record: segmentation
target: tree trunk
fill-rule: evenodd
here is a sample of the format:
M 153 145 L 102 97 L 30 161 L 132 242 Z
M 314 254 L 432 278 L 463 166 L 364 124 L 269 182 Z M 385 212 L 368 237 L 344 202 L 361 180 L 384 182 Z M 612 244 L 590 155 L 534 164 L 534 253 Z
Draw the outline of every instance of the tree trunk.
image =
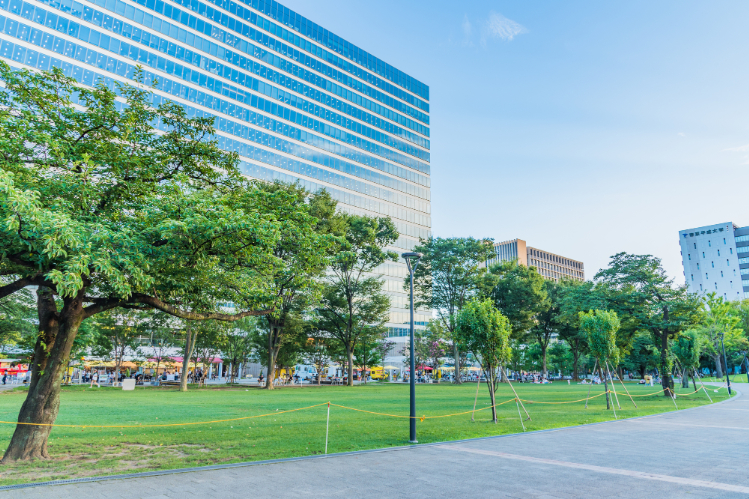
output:
M 723 378 L 724 374 L 723 372 L 722 359 L 720 354 L 713 354 L 713 359 L 715 363 L 716 369 L 716 377 L 719 378 Z
M 664 396 L 671 397 L 674 389 L 674 384 L 669 365 L 668 364 L 668 332 L 660 332 L 661 346 L 660 372 L 662 380 L 662 385 Z
M 573 353 L 573 381 L 579 381 L 578 370 L 578 366 L 580 355 L 575 355 L 574 351 Z
M 180 386 L 179 391 L 185 392 L 187 389 L 189 362 L 195 347 L 197 334 L 197 330 L 194 336 L 193 336 L 191 328 L 191 321 L 188 320 L 186 324 L 186 341 L 183 356 L 182 372 L 180 379 Z
M 348 381 L 347 386 L 353 386 L 353 350 L 348 344 L 346 348 L 348 363 L 347 369 L 348 371 Z
M 604 386 L 607 409 L 607 410 L 611 408 L 610 403 L 610 395 L 608 389 L 608 380 L 607 378 L 604 374 L 601 367 L 599 365 L 599 373 L 603 382 Z
M 497 423 L 497 419 L 496 402 L 495 395 L 494 370 L 490 365 L 485 371 L 487 379 L 487 384 L 489 392 L 491 405 L 492 405 L 492 419 L 495 424 Z
M 461 384 L 462 382 L 460 378 L 460 362 L 459 349 L 457 343 L 454 342 L 453 346 L 454 360 L 455 358 L 454 367 L 454 378 L 453 382 L 457 384 Z
M 80 291 L 76 297 L 64 299 L 62 311 L 58 315 L 53 296 L 47 288 L 40 287 L 37 292 L 40 334 L 36 343 L 32 363 L 32 375 L 28 393 L 19 413 L 18 423 L 54 424 L 58 414 L 60 402 L 60 394 L 62 377 L 67 367 L 69 355 L 80 325 L 84 317 L 83 304 L 84 291 Z M 47 446 L 48 437 L 51 431 L 52 426 L 36 426 L 32 424 L 19 424 L 16 428 L 2 461 L 6 463 L 13 461 L 49 457 Z
M 540 343 L 542 358 L 542 376 L 548 379 L 547 356 L 548 344 L 545 345 Z
M 687 368 L 685 367 L 682 371 L 682 382 L 681 384 L 682 388 L 687 388 L 688 390 L 689 384 L 689 377 Z

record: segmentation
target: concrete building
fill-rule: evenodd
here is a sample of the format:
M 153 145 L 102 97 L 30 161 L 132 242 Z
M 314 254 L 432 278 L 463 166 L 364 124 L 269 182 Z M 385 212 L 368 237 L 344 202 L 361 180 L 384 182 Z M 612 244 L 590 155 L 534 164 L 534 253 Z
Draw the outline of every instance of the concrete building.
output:
M 518 239 L 495 243 L 495 256 L 486 263 L 490 265 L 504 261 L 516 261 L 523 265 L 536 267 L 539 273 L 547 279 L 558 281 L 563 278 L 584 281 L 585 279 L 583 262 L 572 259 L 527 245 L 526 241 Z
M 727 300 L 732 301 L 749 298 L 749 227 L 739 227 L 730 222 L 679 231 L 679 239 L 685 279 L 689 292 L 702 295 L 713 292 Z
M 62 0 L 0 0 L 0 57 L 13 67 L 46 70 L 56 66 L 86 86 L 101 83 L 114 90 L 116 82 L 131 82 L 137 64 L 143 68 L 144 83 L 160 82 L 154 93 L 154 104 L 172 100 L 185 108 L 189 116 L 214 117 L 220 147 L 240 154 L 242 172 L 253 178 L 299 182 L 312 192 L 324 188 L 350 213 L 392 217 L 401 235 L 392 249 L 399 253 L 412 250 L 419 240 L 431 236 L 430 195 L 430 113 L 429 86 L 273 0 L 96 0 L 84 1 Z M 402 287 L 407 266 L 399 262 L 385 264 L 379 269 L 393 302 L 390 324 L 390 336 L 403 343 L 402 331 L 408 320 L 408 298 Z M 415 321 L 423 325 L 430 317 L 429 311 L 420 311 Z

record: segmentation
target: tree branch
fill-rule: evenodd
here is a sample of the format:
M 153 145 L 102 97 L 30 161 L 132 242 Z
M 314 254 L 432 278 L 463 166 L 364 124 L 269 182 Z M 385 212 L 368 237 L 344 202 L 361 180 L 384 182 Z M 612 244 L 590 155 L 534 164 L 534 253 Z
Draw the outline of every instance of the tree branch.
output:
M 119 307 L 124 308 L 131 308 L 143 310 L 148 309 L 156 309 L 176 317 L 192 320 L 218 320 L 231 322 L 236 321 L 249 316 L 260 316 L 269 315 L 273 310 L 246 311 L 235 314 L 228 314 L 215 312 L 205 313 L 192 312 L 178 308 L 166 303 L 155 297 L 142 294 L 135 294 L 126 300 L 87 297 L 83 300 L 94 304 L 84 309 L 85 317 L 87 318 L 93 315 L 110 309 Z M 140 307 L 137 305 L 144 305 L 147 307 Z

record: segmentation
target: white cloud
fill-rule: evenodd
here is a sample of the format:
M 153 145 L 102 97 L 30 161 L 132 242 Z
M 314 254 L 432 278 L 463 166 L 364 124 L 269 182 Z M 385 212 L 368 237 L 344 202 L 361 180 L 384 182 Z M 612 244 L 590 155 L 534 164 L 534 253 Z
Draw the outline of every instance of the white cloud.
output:
M 683 137 L 685 137 L 685 133 L 681 132 L 680 132 L 676 135 Z
M 725 152 L 749 152 L 749 144 L 745 144 L 747 145 L 739 146 L 737 147 L 724 149 Z
M 473 31 L 473 25 L 465 14 L 461 27 L 463 34 L 463 45 L 470 46 L 474 45 L 471 39 Z
M 496 12 L 492 12 L 482 29 L 481 42 L 484 46 L 489 38 L 498 38 L 507 41 L 512 41 L 516 35 L 528 32 L 526 28 L 515 21 L 511 20 Z
M 745 145 L 732 148 L 728 148 L 723 150 L 725 152 L 731 152 L 744 153 L 741 158 L 743 162 L 742 164 L 746 164 L 749 165 L 749 154 L 745 154 L 749 152 L 749 144 L 745 144 Z

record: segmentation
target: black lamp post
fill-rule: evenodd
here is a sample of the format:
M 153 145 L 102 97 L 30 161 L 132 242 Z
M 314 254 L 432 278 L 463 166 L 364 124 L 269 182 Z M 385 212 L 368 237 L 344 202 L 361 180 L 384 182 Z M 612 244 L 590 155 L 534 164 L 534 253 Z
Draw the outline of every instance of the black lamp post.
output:
M 719 332 L 719 336 L 721 340 L 721 344 L 723 353 L 724 361 L 724 369 L 726 377 L 727 384 L 727 388 L 729 395 L 730 396 L 732 392 L 731 390 L 730 381 L 729 375 L 727 369 L 727 359 L 725 351 L 724 342 L 724 332 L 720 331 L 722 332 Z
M 401 255 L 405 259 L 410 275 L 410 443 L 417 443 L 416 434 L 416 420 L 415 397 L 415 372 L 414 337 L 414 306 L 413 289 L 414 271 L 420 259 L 423 255 L 420 253 L 408 252 Z

